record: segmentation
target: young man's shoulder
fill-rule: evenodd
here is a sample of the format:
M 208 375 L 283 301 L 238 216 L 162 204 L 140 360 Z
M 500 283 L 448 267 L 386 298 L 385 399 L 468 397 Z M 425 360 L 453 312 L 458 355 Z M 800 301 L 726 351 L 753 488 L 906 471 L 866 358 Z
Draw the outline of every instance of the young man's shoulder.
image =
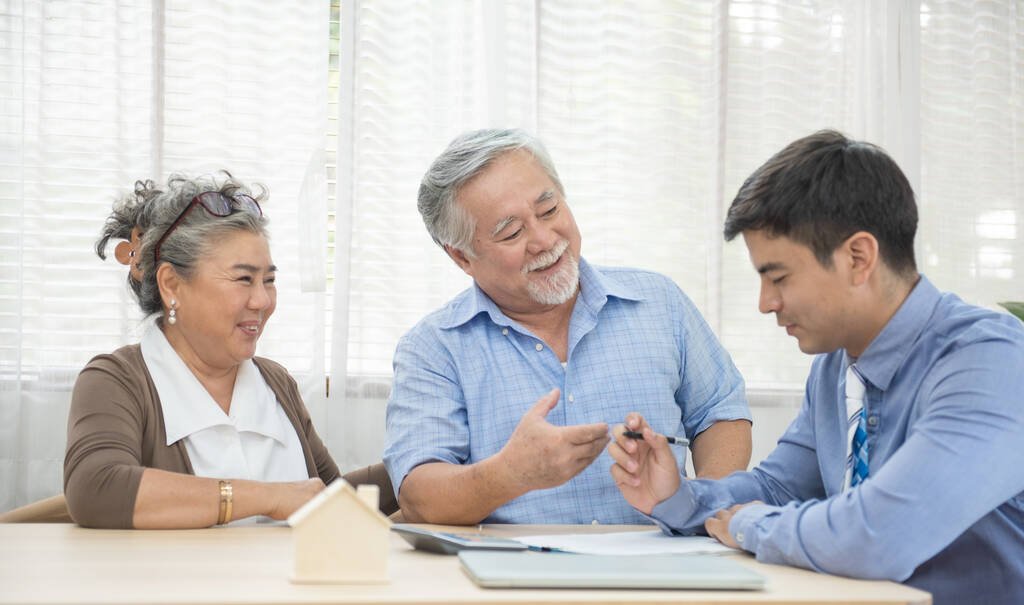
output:
M 967 303 L 953 293 L 943 293 L 931 319 L 929 328 L 939 337 L 950 340 L 954 340 L 961 345 L 987 341 L 1008 341 L 1016 343 L 1019 347 L 1024 347 L 1024 323 L 1011 315 Z

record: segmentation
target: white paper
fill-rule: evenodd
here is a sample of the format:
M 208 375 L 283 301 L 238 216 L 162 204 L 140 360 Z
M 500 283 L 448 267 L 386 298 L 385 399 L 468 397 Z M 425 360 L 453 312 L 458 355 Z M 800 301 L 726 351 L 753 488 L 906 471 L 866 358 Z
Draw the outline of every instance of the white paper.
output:
M 611 555 L 697 554 L 709 554 L 735 551 L 712 538 L 700 536 L 669 536 L 658 530 L 653 531 L 633 531 L 595 534 L 589 533 L 522 536 L 514 539 L 531 547 L 553 549 L 582 554 Z

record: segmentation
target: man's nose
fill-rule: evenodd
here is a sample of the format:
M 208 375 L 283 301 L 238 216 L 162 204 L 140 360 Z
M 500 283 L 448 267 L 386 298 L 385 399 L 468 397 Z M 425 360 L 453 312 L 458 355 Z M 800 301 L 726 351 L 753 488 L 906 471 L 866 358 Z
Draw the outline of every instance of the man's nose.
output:
M 759 296 L 759 312 L 766 314 L 779 311 L 780 306 L 780 300 L 778 296 L 777 291 L 771 284 L 769 280 L 763 278 Z
M 555 230 L 550 226 L 543 223 L 537 223 L 530 231 L 530 237 L 528 243 L 528 251 L 532 254 L 540 254 L 548 251 L 555 247 L 555 246 L 561 238 Z

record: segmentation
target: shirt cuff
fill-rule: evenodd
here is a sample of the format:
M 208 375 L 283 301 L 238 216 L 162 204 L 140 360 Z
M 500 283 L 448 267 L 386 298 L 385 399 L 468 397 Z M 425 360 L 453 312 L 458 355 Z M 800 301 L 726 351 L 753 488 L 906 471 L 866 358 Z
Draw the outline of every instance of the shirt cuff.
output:
M 744 550 L 756 554 L 759 539 L 758 526 L 760 522 L 776 511 L 777 507 L 764 504 L 753 504 L 740 509 L 730 520 L 728 531 L 733 538 Z
M 697 507 L 697 499 L 688 480 L 683 479 L 678 490 L 671 496 L 654 507 L 648 518 L 655 522 L 666 534 L 673 534 L 694 533 L 688 529 L 688 523 Z

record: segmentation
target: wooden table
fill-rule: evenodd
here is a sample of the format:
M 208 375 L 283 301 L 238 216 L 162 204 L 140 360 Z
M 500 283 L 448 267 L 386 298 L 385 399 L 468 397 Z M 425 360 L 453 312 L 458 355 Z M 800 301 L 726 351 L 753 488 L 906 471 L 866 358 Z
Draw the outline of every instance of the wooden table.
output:
M 767 603 L 930 604 L 929 594 L 890 582 L 858 581 L 791 568 L 759 564 L 746 554 L 727 555 L 767 577 L 767 588 L 762 591 L 732 591 L 480 589 L 462 573 L 456 557 L 414 551 L 397 535 L 391 534 L 390 585 L 297 585 L 289 582 L 292 554 L 290 527 L 248 527 L 169 531 L 143 531 L 87 530 L 71 524 L 0 524 L 0 603 L 85 603 L 194 604 L 217 603 L 258 604 L 325 603 L 364 604 L 437 603 L 470 604 L 517 603 L 586 603 L 590 604 L 637 603 Z M 485 533 L 505 536 L 596 530 L 590 527 L 550 526 L 484 526 Z M 626 529 L 604 526 L 595 531 Z

